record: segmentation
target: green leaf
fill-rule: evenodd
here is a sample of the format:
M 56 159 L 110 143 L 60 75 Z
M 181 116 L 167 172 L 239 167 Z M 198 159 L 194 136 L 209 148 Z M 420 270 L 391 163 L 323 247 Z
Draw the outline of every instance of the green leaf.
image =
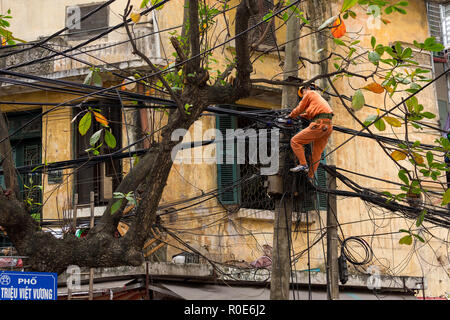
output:
M 154 6 L 161 2 L 163 0 L 151 0 L 151 4 Z M 158 7 L 157 6 L 156 10 L 160 10 L 165 6 L 163 5 Z M 148 0 L 146 1 L 148 4 Z M 142 9 L 142 4 L 141 7 Z
M 363 124 L 365 125 L 363 126 L 368 126 L 373 123 L 378 116 L 376 115 L 369 115 L 366 119 Z
M 402 58 L 405 59 L 410 58 L 412 55 L 412 50 L 411 48 L 407 48 L 403 51 Z
M 433 162 L 434 157 L 431 151 L 428 151 L 426 155 L 427 161 L 430 168 Z
M 412 236 L 410 235 L 408 235 L 403 237 L 399 240 L 399 244 L 411 245 L 412 243 Z
M 414 96 L 410 98 L 406 101 L 407 108 L 408 106 L 408 111 L 413 112 L 416 107 L 417 105 L 418 107 L 418 101 L 416 97 Z
M 112 149 L 116 147 L 116 140 L 114 136 L 109 130 L 105 130 L 105 141 L 108 146 Z
M 395 48 L 396 54 L 399 58 L 402 55 L 403 51 L 403 47 L 402 47 L 400 42 L 398 40 L 395 44 Z
M 435 44 L 431 45 L 433 46 L 428 47 L 428 50 L 434 52 L 439 52 L 444 50 L 445 48 L 443 44 L 437 43 Z
M 406 174 L 406 171 L 403 169 L 401 169 L 398 173 L 398 177 L 403 181 L 405 185 L 409 185 L 409 180 Z
M 191 114 L 188 110 L 193 106 L 190 104 L 186 103 L 184 107 L 185 109 L 186 114 L 190 115 Z
M 339 39 L 335 39 L 337 38 L 333 39 L 336 44 L 339 45 L 346 46 L 345 42 Z
M 118 199 L 125 198 L 125 194 L 121 192 L 113 192 L 113 198 Z
M 129 203 L 136 205 L 136 201 L 134 197 L 132 195 L 128 195 L 127 197 L 126 195 L 126 199 L 127 199 Z
M 111 207 L 111 214 L 113 214 L 119 210 L 122 204 L 123 199 L 120 199 L 116 201 Z
M 373 35 L 371 38 L 371 44 L 373 49 L 375 49 L 376 41 L 376 39 Z
M 427 38 L 423 44 L 418 44 L 414 43 L 414 45 L 418 46 L 422 49 L 434 52 L 439 52 L 443 50 L 445 48 L 443 44 L 436 42 L 436 41 L 435 37 L 429 37 L 431 38 Z
M 417 239 L 423 243 L 425 242 L 425 240 L 417 234 L 413 234 L 413 236 L 417 238 Z
M 423 112 L 425 113 L 421 113 L 421 115 L 428 119 L 432 119 L 436 117 L 436 115 L 430 112 Z
M 135 166 L 139 163 L 140 159 L 138 155 L 134 154 L 136 155 L 133 155 L 133 166 Z
M 355 92 L 355 93 L 352 99 L 352 108 L 357 111 L 361 109 L 364 105 L 365 104 L 365 100 L 363 92 L 359 89 Z
M 382 45 L 380 44 L 376 46 L 375 50 L 381 57 L 385 51 L 385 47 Z
M 396 11 L 402 14 L 407 14 L 406 10 L 403 9 L 398 7 L 393 7 L 395 10 Z
M 269 20 L 273 17 L 273 13 L 271 12 L 267 13 L 262 19 L 263 21 L 267 21 Z
M 380 131 L 384 131 L 386 128 L 385 121 L 384 123 L 383 119 L 378 119 L 380 120 L 377 120 L 374 124 L 376 128 Z
M 101 132 L 104 130 L 102 129 L 99 130 L 92 135 L 90 139 L 90 144 L 91 146 L 95 146 L 95 144 L 99 141 L 101 134 Z
M 80 135 L 85 135 L 89 129 L 92 121 L 91 112 L 89 111 L 83 116 L 79 123 L 78 129 L 79 128 Z
M 341 11 L 341 13 L 346 11 L 353 7 L 354 6 L 358 3 L 358 0 L 344 0 L 343 5 Z
M 92 78 L 92 84 L 96 86 L 102 87 L 103 86 L 103 82 L 101 77 L 99 73 L 98 72 L 94 72 Z
M 423 223 L 425 215 L 427 214 L 427 210 L 423 210 L 419 216 L 418 217 L 416 222 L 416 226 L 419 227 Z
M 381 56 L 375 51 L 371 51 L 373 52 L 369 52 L 368 57 L 369 61 L 376 65 L 378 64 L 381 58 Z
M 448 205 L 446 204 L 450 203 L 450 188 L 446 190 L 443 196 L 443 200 L 441 204 L 442 205 Z

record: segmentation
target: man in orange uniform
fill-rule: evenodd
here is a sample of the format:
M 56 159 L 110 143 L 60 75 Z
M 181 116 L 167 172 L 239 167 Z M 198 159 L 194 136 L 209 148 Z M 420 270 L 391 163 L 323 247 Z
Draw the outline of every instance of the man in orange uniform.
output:
M 311 121 L 310 125 L 305 129 L 296 134 L 291 140 L 291 146 L 300 163 L 297 167 L 289 169 L 292 172 L 299 172 L 301 171 L 308 172 L 309 178 L 314 179 L 314 174 L 318 167 L 322 152 L 325 148 L 333 129 L 332 123 L 333 111 L 325 99 L 318 93 L 314 91 L 314 87 L 300 88 L 300 94 L 303 95 L 303 98 L 295 109 L 289 114 L 289 118 L 297 118 L 299 115 Z M 313 142 L 312 152 L 311 168 L 309 168 L 305 157 L 303 145 Z

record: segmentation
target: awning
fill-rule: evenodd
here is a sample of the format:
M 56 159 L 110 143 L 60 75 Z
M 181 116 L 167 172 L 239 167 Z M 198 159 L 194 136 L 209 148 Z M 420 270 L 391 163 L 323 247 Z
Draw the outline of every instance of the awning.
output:
M 94 281 L 93 288 L 93 293 L 107 293 L 111 291 L 114 292 L 123 290 L 127 288 L 127 284 L 134 280 L 126 279 L 128 280 L 112 281 L 101 282 L 95 283 Z M 72 295 L 78 295 L 85 294 L 89 293 L 89 284 L 82 284 L 79 288 L 72 291 Z M 57 292 L 59 296 L 68 296 L 68 287 L 58 287 Z
M 158 284 L 186 300 L 270 300 L 270 288 L 265 287 L 233 286 L 206 284 L 184 284 L 163 282 Z M 416 300 L 417 298 L 411 294 L 401 293 L 380 293 L 344 291 L 340 293 L 340 300 Z M 290 300 L 309 300 L 309 293 L 308 289 L 303 288 L 298 290 L 290 290 Z M 327 300 L 327 292 L 314 289 L 311 293 L 311 300 Z

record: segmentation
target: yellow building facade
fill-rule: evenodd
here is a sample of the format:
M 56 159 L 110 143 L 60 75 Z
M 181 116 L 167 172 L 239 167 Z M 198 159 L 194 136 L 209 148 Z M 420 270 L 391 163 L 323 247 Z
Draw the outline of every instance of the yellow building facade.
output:
M 219 175 L 215 145 L 180 151 L 171 173 L 161 201 L 163 223 L 171 230 L 211 260 L 245 266 L 267 253 L 266 246 L 272 246 L 274 211 L 261 203 L 267 200 L 253 198 L 245 208 L 237 204 L 223 204 L 215 197 L 208 198 L 203 195 L 218 189 Z M 450 292 L 448 255 L 446 243 L 449 231 L 426 224 L 432 231 L 434 238 L 428 237 L 425 243 L 416 241 L 410 246 L 398 244 L 403 235 L 399 230 L 408 228 L 416 222 L 390 212 L 370 205 L 357 198 L 338 197 L 337 212 L 340 228 L 338 232 L 340 237 L 358 236 L 366 240 L 375 254 L 371 262 L 382 274 L 394 277 L 402 275 L 425 277 L 427 281 L 426 295 L 436 297 Z M 345 20 L 349 38 L 361 40 L 360 47 L 370 48 L 371 35 L 382 45 L 393 45 L 398 40 L 406 47 L 412 47 L 413 41 L 423 42 L 429 35 L 425 1 L 410 0 L 406 15 L 392 14 L 389 25 L 370 20 L 362 9 L 355 9 L 357 17 Z M 326 158 L 326 163 L 349 171 L 390 181 L 401 182 L 397 175 L 398 169 L 373 139 L 358 137 L 341 146 L 350 136 L 339 132 L 334 132 L 324 153 L 333 152 Z M 27 0 L 0 0 L 0 12 L 12 9 L 11 31 L 18 37 L 27 41 L 34 41 L 64 28 L 72 13 L 70 6 L 97 6 L 101 4 L 85 0 L 39 1 L 40 10 L 47 13 L 45 18 L 31 10 Z M 174 61 L 170 38 L 175 30 L 179 36 L 183 17 L 183 0 L 171 0 L 162 8 L 142 18 L 135 28 L 138 44 L 156 65 L 163 66 Z M 124 74 L 145 73 L 149 70 L 132 52 L 123 27 L 83 47 L 84 52 L 75 56 L 100 68 L 104 87 L 120 84 L 122 80 L 110 73 L 125 70 Z M 40 163 L 48 163 L 70 160 L 77 158 L 77 109 L 66 106 L 61 106 L 41 117 L 41 140 Z M 326 210 L 315 210 L 310 212 L 308 225 L 303 214 L 300 223 L 292 223 L 295 230 L 292 236 L 294 265 L 296 270 L 309 269 L 317 268 L 325 273 L 325 260 L 324 239 L 320 240 L 326 220 Z M 70 220 L 77 186 L 76 168 L 63 169 L 57 176 L 42 173 L 42 221 L 56 221 Z M 43 102 L 42 106 L 1 104 L 2 111 L 9 114 L 43 112 L 77 97 L 68 93 L 3 83 L 0 89 L 0 100 L 4 102 Z M 86 64 L 66 57 L 54 59 L 48 66 L 30 67 L 30 72 L 46 78 L 82 82 L 91 69 Z M 255 52 L 252 79 L 282 80 L 284 51 L 273 50 L 269 53 Z M 255 83 L 254 95 L 236 102 L 242 108 L 281 109 L 281 86 L 265 83 Z M 317 61 L 332 52 L 339 53 L 342 49 L 330 36 L 319 42 L 306 25 L 302 29 L 299 55 Z M 329 1 L 325 4 L 310 0 L 300 6 L 315 27 L 340 11 L 342 1 Z M 236 0 L 228 2 L 227 21 L 220 14 L 211 32 L 214 36 L 210 47 L 233 38 Z M 189 130 L 191 141 L 207 140 L 215 137 L 206 135 L 207 130 L 217 128 L 220 117 L 208 112 Z M 217 70 L 223 70 L 234 57 L 234 40 L 212 52 L 210 76 L 214 79 Z M 334 125 L 358 130 L 362 128 L 346 110 L 338 98 L 330 96 L 329 101 L 335 113 Z M 148 125 L 140 130 L 147 134 L 158 129 L 164 122 L 164 111 L 139 110 L 140 116 Z M 345 173 L 350 178 L 362 186 L 379 191 L 399 192 L 397 187 L 358 175 Z M 341 94 L 351 97 L 355 88 L 362 88 L 368 83 L 355 77 L 337 80 L 334 85 Z M 417 96 L 427 111 L 438 114 L 435 84 L 431 84 Z M 113 3 L 107 8 L 104 29 L 120 23 L 126 0 Z M 87 39 L 82 32 L 58 37 L 51 45 L 59 51 L 76 45 Z M 324 68 L 330 72 L 335 70 L 332 60 L 325 66 L 305 63 L 306 68 L 300 68 L 299 78 L 310 79 L 324 72 Z M 400 101 L 399 96 L 386 102 L 384 96 L 364 91 L 366 104 L 388 109 Z M 432 145 L 440 133 L 430 130 L 417 130 L 411 127 L 409 139 Z M 432 55 L 413 49 L 413 55 L 422 68 L 433 71 Z M 125 147 L 132 141 L 125 112 L 119 115 L 121 123 L 121 146 Z M 274 27 L 275 40 L 279 46 L 284 47 L 286 29 L 281 19 L 276 19 Z M 99 190 L 95 192 L 111 196 L 111 183 L 106 185 L 107 174 L 95 172 Z M 399 139 L 404 139 L 404 129 L 389 126 L 383 133 L 373 129 L 376 134 Z M 183 246 L 168 236 L 167 258 L 179 252 Z M 376 109 L 364 108 L 353 114 L 363 121 L 371 114 L 376 114 Z M 368 62 L 349 67 L 353 73 L 364 73 L 372 65 Z M 125 176 L 134 159 L 120 161 L 120 174 Z M 89 203 L 82 203 L 77 217 L 89 217 Z M 17 64 L 24 60 L 9 58 L 2 64 L 2 68 Z M 324 79 L 315 83 L 329 92 L 334 91 Z M 101 215 L 105 204 L 99 200 L 95 215 Z M 337 190 L 349 190 L 338 179 Z M 439 206 L 441 199 L 430 199 L 433 205 Z M 435 184 L 428 184 L 429 190 L 440 190 Z M 437 119 L 431 119 L 428 124 L 438 126 Z M 133 0 L 133 6 L 138 9 L 141 1 Z M 194 197 L 203 197 L 201 203 L 195 203 Z M 95 191 L 87 185 L 84 193 Z M 308 254 L 305 248 L 315 242 Z M 157 133 L 149 140 L 158 138 Z M 37 58 L 28 56 L 21 59 Z

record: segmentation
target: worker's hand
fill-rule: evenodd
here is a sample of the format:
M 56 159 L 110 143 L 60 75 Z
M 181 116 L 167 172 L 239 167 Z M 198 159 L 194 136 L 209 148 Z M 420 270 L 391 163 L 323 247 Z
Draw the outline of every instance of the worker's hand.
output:
M 283 118 L 286 120 L 286 124 L 291 125 L 293 124 L 293 119 L 288 115 Z
M 283 118 L 285 118 L 288 124 L 292 124 L 293 123 L 293 119 L 289 116 L 291 115 L 287 115 Z

